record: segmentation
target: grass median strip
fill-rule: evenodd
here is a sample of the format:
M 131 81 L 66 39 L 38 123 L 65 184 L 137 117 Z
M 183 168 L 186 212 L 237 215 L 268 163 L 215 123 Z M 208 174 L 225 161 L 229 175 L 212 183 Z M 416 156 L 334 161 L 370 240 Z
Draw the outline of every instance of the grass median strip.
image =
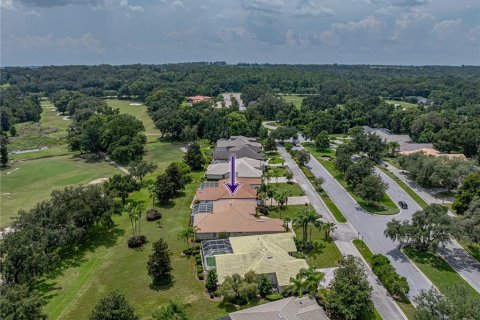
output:
M 310 144 L 304 144 L 305 149 L 319 162 L 337 181 L 353 198 L 364 210 L 368 212 L 373 214 L 386 215 L 391 215 L 399 213 L 399 209 L 389 196 L 385 192 L 383 199 L 379 202 L 380 206 L 372 206 L 355 194 L 354 190 L 350 187 L 345 179 L 343 174 L 336 169 L 333 162 L 330 160 L 326 160 L 326 157 L 335 158 L 330 156 L 333 153 L 328 150 L 324 152 L 315 151 L 315 147 Z
M 480 304 L 480 294 L 472 287 L 442 258 L 436 254 L 428 252 L 420 252 L 411 247 L 404 247 L 403 251 L 431 281 L 438 289 L 448 297 L 449 291 L 449 287 L 453 285 L 457 285 L 465 289 L 471 295 L 477 298 Z
M 368 264 L 372 267 L 372 259 L 374 255 L 368 247 L 364 242 L 365 241 L 360 240 L 356 239 L 358 240 L 353 240 L 353 243 L 362 256 Z M 408 319 L 412 319 L 414 318 L 415 308 L 407 299 L 398 300 L 400 299 L 394 299 L 397 304 L 401 309 L 407 317 Z
M 377 167 L 391 178 L 406 192 L 423 208 L 426 208 L 428 205 L 420 196 L 403 181 L 398 177 L 383 166 L 382 165 L 378 165 Z
M 319 196 L 321 197 L 325 204 L 332 214 L 337 221 L 343 223 L 347 222 L 347 220 L 335 204 L 331 199 L 326 192 L 318 192 Z M 316 179 L 312 172 L 306 167 L 302 166 L 301 168 L 303 172 L 309 181 L 313 183 L 314 180 Z

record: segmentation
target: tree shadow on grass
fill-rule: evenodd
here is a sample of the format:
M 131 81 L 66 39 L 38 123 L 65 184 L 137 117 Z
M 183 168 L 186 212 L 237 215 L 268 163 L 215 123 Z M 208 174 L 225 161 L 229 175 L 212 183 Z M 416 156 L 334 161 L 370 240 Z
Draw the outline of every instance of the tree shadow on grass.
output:
M 304 252 L 308 257 L 315 258 L 324 253 L 324 250 L 326 247 L 325 243 L 318 241 L 314 241 L 313 244 L 313 248 Z
M 48 301 L 57 295 L 62 288 L 57 286 L 55 279 L 63 274 L 67 269 L 80 266 L 88 260 L 84 257 L 86 253 L 95 251 L 99 247 L 104 247 L 109 248 L 117 244 L 117 239 L 123 235 L 124 231 L 116 226 L 109 228 L 98 226 L 92 230 L 88 231 L 84 239 L 79 246 L 72 248 L 60 253 L 58 261 L 55 262 L 50 273 L 37 281 L 34 286 L 38 291 L 41 297 L 44 301 Z
M 170 289 L 174 286 L 176 281 L 172 278 L 174 277 L 170 277 L 168 280 L 161 283 L 150 283 L 149 288 L 155 291 L 165 291 Z

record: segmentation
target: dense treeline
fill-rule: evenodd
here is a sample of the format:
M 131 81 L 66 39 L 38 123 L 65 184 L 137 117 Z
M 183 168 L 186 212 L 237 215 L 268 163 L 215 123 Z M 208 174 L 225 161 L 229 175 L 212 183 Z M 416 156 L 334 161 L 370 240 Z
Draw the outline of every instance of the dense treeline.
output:
M 16 87 L 12 86 L 7 88 L 0 88 L 0 134 L 1 134 L 10 130 L 14 124 L 29 121 L 38 121 L 40 118 L 40 114 L 42 110 L 39 100 L 36 96 L 20 92 Z
M 186 95 L 202 94 L 214 96 L 222 92 L 240 91 L 249 84 L 262 83 L 267 84 L 277 92 L 328 95 L 334 96 L 343 103 L 348 99 L 354 97 L 380 96 L 387 97 L 422 96 L 437 100 L 440 105 L 449 104 L 467 104 L 480 99 L 479 87 L 480 75 L 480 67 L 453 67 L 431 66 L 416 67 L 353 65 L 250 65 L 244 64 L 234 65 L 199 63 L 185 63 L 183 64 L 110 66 L 112 65 L 82 66 L 9 67 L 2 69 L 0 83 L 16 84 L 22 92 L 42 92 L 48 95 L 63 89 L 83 92 L 92 96 L 115 95 L 132 95 L 143 98 L 155 88 L 162 87 L 176 88 Z

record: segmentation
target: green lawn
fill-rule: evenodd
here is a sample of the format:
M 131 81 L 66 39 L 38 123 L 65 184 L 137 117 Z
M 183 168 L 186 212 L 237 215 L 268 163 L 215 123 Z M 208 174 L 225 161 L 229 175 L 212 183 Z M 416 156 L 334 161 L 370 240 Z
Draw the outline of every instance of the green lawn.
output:
M 304 98 L 303 96 L 295 95 L 282 95 L 283 99 L 288 103 L 290 103 L 294 104 L 295 107 L 300 108 L 302 104 L 302 102 Z
M 154 122 L 149 116 L 147 112 L 147 107 L 144 105 L 130 105 L 133 103 L 139 103 L 133 101 L 113 99 L 107 99 L 107 104 L 111 107 L 115 109 L 119 109 L 121 113 L 127 113 L 132 115 L 142 121 L 145 127 L 145 133 L 147 137 L 148 142 L 156 140 L 160 135 L 160 131 L 155 126 Z
M 67 133 L 67 129 L 71 121 L 69 120 L 63 120 L 63 116 L 59 116 L 53 104 L 47 100 L 42 100 L 41 103 L 42 109 L 41 118 L 38 123 L 28 122 L 18 124 L 15 126 L 17 130 L 17 136 L 10 138 L 9 149 L 13 150 L 18 149 L 33 149 L 42 146 L 56 147 L 58 146 L 67 145 L 65 140 Z M 16 155 L 16 159 L 24 159 L 23 157 L 28 154 L 24 154 L 20 155 Z
M 362 256 L 369 265 L 371 266 L 371 262 L 374 254 L 371 251 L 368 247 L 364 242 L 364 241 L 356 239 L 357 240 L 353 240 L 353 243 Z M 395 301 L 399 306 L 407 317 L 408 319 L 412 319 L 414 318 L 415 308 L 408 300 L 409 299 L 404 300 L 400 300 L 394 299 Z
M 463 246 L 463 248 L 466 250 L 478 261 L 480 262 L 480 244 L 477 244 L 477 243 L 460 240 L 457 241 Z
M 335 244 L 331 239 L 325 239 L 325 232 L 317 230 L 316 228 L 312 227 L 312 236 L 314 248 L 311 252 L 307 253 L 306 258 L 308 265 L 315 268 L 324 268 L 333 267 L 337 265 L 342 256 Z M 288 217 L 293 218 L 298 215 L 299 211 L 306 208 L 314 210 L 311 205 L 306 206 L 304 205 L 292 205 L 287 207 L 287 209 L 283 210 L 276 208 L 269 212 L 269 216 L 273 218 L 284 218 Z M 302 235 L 301 228 L 296 226 L 295 232 L 298 239 L 301 239 Z
M 327 207 L 337 221 L 343 223 L 347 222 L 347 220 L 343 215 L 336 205 L 331 199 L 326 192 L 318 192 L 319 196 L 320 196 Z M 315 180 L 315 176 L 313 174 L 308 168 L 303 166 L 301 168 L 303 172 L 309 181 L 312 182 Z
M 333 161 L 327 160 L 323 160 L 322 158 L 318 157 L 318 153 L 315 148 L 308 144 L 305 144 L 304 147 L 312 154 L 349 193 L 354 199 L 364 210 L 373 214 L 387 215 L 391 215 L 399 213 L 399 209 L 389 196 L 385 192 L 383 199 L 380 201 L 379 206 L 372 206 L 355 194 L 353 188 L 349 186 L 344 178 L 344 175 L 335 168 Z
M 276 172 L 278 175 L 278 177 L 284 177 L 286 174 L 287 173 L 287 169 L 284 167 L 272 167 L 268 168 L 268 170 L 271 175 L 270 180 L 271 183 L 274 183 L 276 180 L 274 176 L 273 176 Z
M 277 183 L 279 184 L 274 183 L 275 179 L 272 179 L 270 185 L 279 190 L 288 190 L 291 192 L 292 196 L 303 196 L 304 194 L 303 190 L 301 188 L 298 184 L 294 183 L 289 184 L 287 183 Z
M 401 101 L 385 99 L 384 101 L 390 104 L 398 104 L 403 107 L 407 109 L 412 108 L 416 108 L 419 106 L 416 104 L 410 103 L 405 101 Z
M 419 195 L 398 177 L 383 166 L 381 165 L 376 166 L 391 178 L 405 191 L 423 208 L 426 208 L 428 205 Z
M 466 291 L 473 296 L 478 298 L 478 302 L 480 303 L 480 294 L 473 288 L 443 259 L 438 255 L 431 253 L 419 252 L 410 247 L 405 247 L 403 251 L 419 268 L 441 292 L 448 296 L 448 287 L 455 284 L 465 288 Z
M 33 207 L 36 203 L 48 198 L 50 194 L 53 190 L 62 188 L 69 185 L 76 185 L 82 183 L 87 183 L 97 178 L 109 177 L 115 173 L 120 173 L 120 171 L 104 161 L 98 161 L 94 162 L 81 159 L 72 155 L 68 155 L 27 161 L 23 161 L 15 162 L 11 167 L 7 168 L 1 172 L 1 217 L 0 226 L 5 226 L 11 223 L 11 219 L 21 209 L 27 210 Z

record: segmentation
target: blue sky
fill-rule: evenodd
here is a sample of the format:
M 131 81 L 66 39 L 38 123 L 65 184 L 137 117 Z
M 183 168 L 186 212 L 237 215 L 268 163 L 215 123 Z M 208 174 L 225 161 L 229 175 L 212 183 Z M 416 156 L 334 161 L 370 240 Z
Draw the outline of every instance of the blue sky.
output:
M 218 0 L 145 0 L 1 0 L 1 65 L 33 65 L 158 63 L 196 61 L 225 61 L 229 63 L 245 62 L 341 64 L 460 65 L 480 65 L 480 0 L 340 0 L 323 1 L 309 0 Z

